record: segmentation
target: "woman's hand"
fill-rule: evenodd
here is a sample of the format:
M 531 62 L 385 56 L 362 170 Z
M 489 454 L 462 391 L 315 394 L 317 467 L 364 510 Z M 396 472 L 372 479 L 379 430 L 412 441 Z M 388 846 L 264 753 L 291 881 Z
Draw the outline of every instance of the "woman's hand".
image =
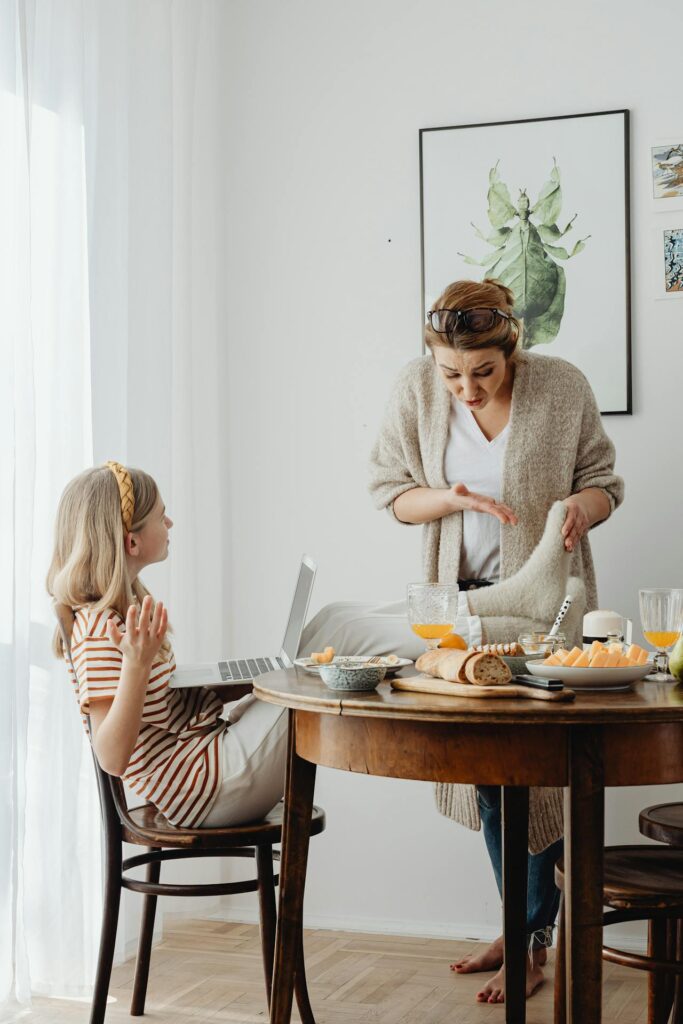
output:
M 453 511 L 459 511 L 470 510 L 493 515 L 504 525 L 517 525 L 518 519 L 512 509 L 490 497 L 469 491 L 465 484 L 457 481 L 450 489 L 453 503 Z
M 564 539 L 565 549 L 570 552 L 574 550 L 582 538 L 588 531 L 592 524 L 588 509 L 581 493 L 576 493 L 563 501 L 568 510 L 561 532 Z
M 595 487 L 588 487 L 570 496 L 563 501 L 568 510 L 562 530 L 566 551 L 572 551 L 590 528 L 608 518 L 611 511 L 610 501 L 604 489 Z
M 151 666 L 163 642 L 168 627 L 167 612 L 162 602 L 158 602 L 152 612 L 153 604 L 151 596 L 146 595 L 139 612 L 134 604 L 129 607 L 127 615 L 125 632 L 119 629 L 113 619 L 107 621 L 108 636 L 129 663 L 147 668 Z

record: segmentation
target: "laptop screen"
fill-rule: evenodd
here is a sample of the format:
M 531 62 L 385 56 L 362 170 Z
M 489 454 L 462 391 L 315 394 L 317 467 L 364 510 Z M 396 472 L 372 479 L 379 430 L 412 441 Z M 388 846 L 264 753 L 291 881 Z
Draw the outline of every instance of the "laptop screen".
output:
M 293 600 L 282 646 L 283 650 L 292 662 L 296 658 L 310 599 L 316 568 L 315 564 L 308 556 L 303 555 Z

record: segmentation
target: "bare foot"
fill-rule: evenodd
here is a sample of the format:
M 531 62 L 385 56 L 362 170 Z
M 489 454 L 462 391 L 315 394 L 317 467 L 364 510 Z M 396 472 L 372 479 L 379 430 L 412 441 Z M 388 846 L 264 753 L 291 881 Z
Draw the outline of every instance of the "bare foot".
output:
M 450 965 L 450 969 L 461 974 L 487 971 L 502 967 L 503 961 L 503 939 L 501 935 L 481 953 L 470 953 Z
M 546 948 L 533 951 L 530 958 L 526 959 L 526 997 L 528 998 L 541 986 L 545 979 L 542 967 L 548 958 Z M 504 1003 L 504 967 L 499 970 L 476 996 L 477 1001 L 481 1003 Z

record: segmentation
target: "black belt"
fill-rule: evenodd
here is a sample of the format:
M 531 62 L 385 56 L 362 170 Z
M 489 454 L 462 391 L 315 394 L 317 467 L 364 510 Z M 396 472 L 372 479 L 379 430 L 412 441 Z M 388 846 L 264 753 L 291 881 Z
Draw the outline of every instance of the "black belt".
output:
M 458 585 L 461 590 L 473 590 L 493 585 L 492 581 L 480 579 L 458 579 Z

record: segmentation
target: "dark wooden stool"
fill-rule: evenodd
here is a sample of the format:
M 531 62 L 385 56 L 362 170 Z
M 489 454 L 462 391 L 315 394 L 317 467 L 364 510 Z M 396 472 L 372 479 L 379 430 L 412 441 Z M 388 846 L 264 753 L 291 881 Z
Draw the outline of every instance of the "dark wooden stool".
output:
M 683 1000 L 678 996 L 679 980 L 683 974 L 683 850 L 646 845 L 636 846 L 607 847 L 604 852 L 603 903 L 612 909 L 603 915 L 604 926 L 628 921 L 648 920 L 648 954 L 641 955 L 603 946 L 603 959 L 617 964 L 650 972 L 648 991 L 648 1024 L 667 1024 L 673 1008 L 672 1024 L 683 1024 Z M 561 907 L 556 962 L 555 1001 L 555 1023 L 565 1023 L 565 999 L 564 906 Z M 564 864 L 562 858 L 555 867 L 555 883 L 564 891 Z
M 101 806 L 105 855 L 104 907 L 99 951 L 90 1020 L 90 1024 L 101 1024 L 104 1020 L 113 959 L 122 887 L 145 895 L 131 1005 L 131 1016 L 143 1015 L 144 1011 L 157 897 L 162 895 L 179 896 L 222 895 L 258 891 L 262 953 L 268 1005 L 271 993 L 276 925 L 275 887 L 280 879 L 273 872 L 273 861 L 280 858 L 272 846 L 281 841 L 283 805 L 279 804 L 262 821 L 226 828 L 187 829 L 174 826 L 151 804 L 128 809 L 122 780 L 105 774 L 93 753 Z M 161 862 L 196 857 L 255 858 L 257 876 L 244 881 L 200 884 L 160 883 Z M 303 952 L 303 935 L 299 933 L 296 960 L 295 993 L 302 1023 L 315 1024 L 307 990 Z M 310 836 L 319 834 L 326 828 L 323 809 L 314 806 L 310 826 Z M 146 847 L 147 852 L 123 860 L 123 842 Z M 126 871 L 145 865 L 145 881 L 128 877 Z
M 683 803 L 666 803 L 648 807 L 641 811 L 639 817 L 639 831 L 647 837 L 674 847 L 683 847 Z

